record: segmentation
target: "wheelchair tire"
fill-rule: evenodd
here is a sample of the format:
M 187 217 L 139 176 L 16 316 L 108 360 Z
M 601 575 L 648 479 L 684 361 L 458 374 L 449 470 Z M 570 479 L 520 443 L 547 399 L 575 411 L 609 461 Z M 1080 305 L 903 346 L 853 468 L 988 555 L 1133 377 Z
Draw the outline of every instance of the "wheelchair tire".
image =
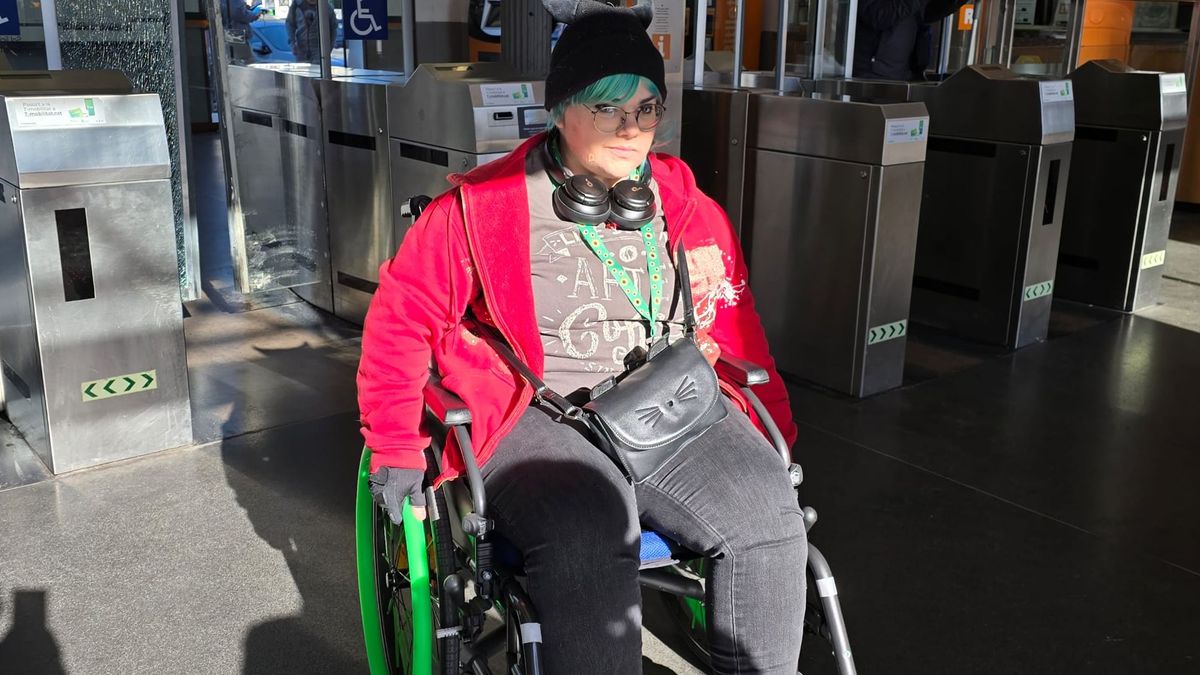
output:
M 436 521 L 426 520 L 424 529 L 428 571 L 429 594 L 413 593 L 409 574 L 407 541 L 402 528 L 394 524 L 382 509 L 375 505 L 365 485 L 369 469 L 369 451 L 365 451 L 360 473 L 360 485 L 356 532 L 360 599 L 369 665 L 372 675 L 456 675 L 460 673 L 458 640 L 449 638 L 436 640 L 436 632 L 441 626 L 439 607 L 440 574 L 456 570 L 450 522 L 444 517 Z M 415 615 L 423 609 L 430 618 L 429 639 L 423 655 L 414 650 Z M 437 513 L 446 514 L 446 505 L 441 491 L 435 491 Z M 428 672 L 418 662 L 430 662 Z

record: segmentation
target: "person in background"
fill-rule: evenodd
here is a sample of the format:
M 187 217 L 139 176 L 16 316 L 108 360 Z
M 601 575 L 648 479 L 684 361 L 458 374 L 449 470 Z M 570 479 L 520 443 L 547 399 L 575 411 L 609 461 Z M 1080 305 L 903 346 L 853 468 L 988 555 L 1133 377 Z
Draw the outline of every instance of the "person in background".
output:
M 923 79 L 932 56 L 932 37 L 931 24 L 940 21 L 958 10 L 968 0 L 859 0 L 853 75 L 857 78 L 909 81 Z
M 255 0 L 253 6 L 247 6 L 244 0 L 222 0 L 221 7 L 223 11 L 226 30 L 237 32 L 241 35 L 247 35 L 249 24 L 261 18 L 262 8 L 259 0 Z
M 317 0 L 294 0 L 286 19 L 286 26 L 289 43 L 296 60 L 302 62 L 320 62 L 320 45 L 319 18 L 317 14 Z M 328 18 L 329 43 L 331 50 L 336 38 L 337 23 L 332 4 L 324 1 L 323 6 Z

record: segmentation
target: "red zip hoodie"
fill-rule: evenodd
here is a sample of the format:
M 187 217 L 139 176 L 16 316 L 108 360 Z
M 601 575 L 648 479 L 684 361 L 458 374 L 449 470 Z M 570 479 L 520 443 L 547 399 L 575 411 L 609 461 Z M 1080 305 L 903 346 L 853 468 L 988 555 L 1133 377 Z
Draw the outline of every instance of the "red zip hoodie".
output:
M 544 134 L 533 137 L 505 157 L 450 179 L 456 186 L 435 199 L 408 232 L 396 256 L 380 267 L 380 284 L 366 317 L 358 379 L 359 402 L 365 443 L 373 450 L 371 467 L 425 468 L 424 451 L 430 440 L 423 427 L 423 390 L 434 363 L 444 386 L 465 401 L 472 414 L 471 439 L 478 461 L 483 465 L 532 400 L 533 390 L 479 335 L 468 314 L 494 327 L 535 374 L 544 374 L 544 354 L 535 315 L 531 281 L 528 197 L 525 180 L 526 154 L 544 140 Z M 785 387 L 776 371 L 747 282 L 747 272 L 736 236 L 722 209 L 696 187 L 692 172 L 680 159 L 668 155 L 651 154 L 652 171 L 660 192 L 670 251 L 682 240 L 687 253 L 702 348 L 712 363 L 723 352 L 767 368 L 771 381 L 754 388 L 790 445 L 797 438 Z M 457 450 L 444 454 L 439 482 L 459 475 L 463 469 Z M 760 426 L 737 387 L 722 378 L 726 394 Z

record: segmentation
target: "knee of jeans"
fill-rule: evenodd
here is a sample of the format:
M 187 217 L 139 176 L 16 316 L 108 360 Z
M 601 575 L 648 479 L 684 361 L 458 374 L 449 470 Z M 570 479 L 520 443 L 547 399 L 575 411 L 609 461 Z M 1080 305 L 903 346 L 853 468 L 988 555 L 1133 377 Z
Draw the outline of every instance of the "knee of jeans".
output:
M 748 513 L 740 519 L 745 525 L 735 529 L 726 536 L 726 543 L 731 553 L 742 551 L 779 546 L 789 546 L 798 547 L 806 556 L 807 540 L 803 512 L 796 499 L 794 491 L 790 491 L 786 498 L 772 498 L 769 491 L 763 491 L 760 498 L 755 500 Z

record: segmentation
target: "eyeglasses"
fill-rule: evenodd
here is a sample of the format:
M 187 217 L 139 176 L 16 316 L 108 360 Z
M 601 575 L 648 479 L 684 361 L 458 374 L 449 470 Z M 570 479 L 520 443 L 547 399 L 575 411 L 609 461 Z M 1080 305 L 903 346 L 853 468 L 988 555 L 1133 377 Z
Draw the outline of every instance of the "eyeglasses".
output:
M 595 129 L 602 133 L 614 133 L 621 129 L 630 115 L 634 116 L 638 128 L 643 131 L 650 131 L 657 127 L 665 114 L 665 107 L 658 103 L 648 103 L 640 106 L 632 113 L 616 106 L 608 105 L 599 105 L 592 108 Z

